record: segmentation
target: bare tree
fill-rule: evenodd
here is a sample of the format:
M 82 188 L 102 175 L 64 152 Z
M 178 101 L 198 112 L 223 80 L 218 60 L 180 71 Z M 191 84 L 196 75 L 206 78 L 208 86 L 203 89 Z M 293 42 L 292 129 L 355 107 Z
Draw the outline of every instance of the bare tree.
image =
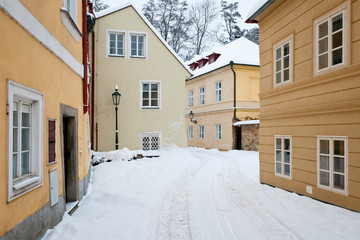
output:
M 202 2 L 191 6 L 190 13 L 190 19 L 193 32 L 192 40 L 192 44 L 195 46 L 194 49 L 195 54 L 200 54 L 204 47 L 204 43 L 205 39 L 209 34 L 209 30 L 210 24 L 214 21 L 218 14 L 218 9 L 217 9 L 215 0 L 203 0 Z
M 93 0 L 94 7 L 93 8 L 95 12 L 98 12 L 105 9 L 109 7 L 110 6 L 106 4 L 102 1 L 104 0 Z
M 255 27 L 247 30 L 246 29 L 245 38 L 246 38 L 251 41 L 259 45 L 259 28 Z
M 244 35 L 244 31 L 239 28 L 240 27 L 236 25 L 238 19 L 241 19 L 241 15 L 238 11 L 238 2 L 232 3 L 227 3 L 227 1 L 226 0 L 222 0 L 221 3 L 221 15 L 223 19 L 225 22 L 226 33 L 228 34 L 228 40 L 231 41 Z
M 184 44 L 189 38 L 188 33 L 188 29 L 190 23 L 188 19 L 188 6 L 186 0 L 182 1 L 176 0 L 158 0 L 155 2 L 154 0 L 150 0 L 145 4 L 143 6 L 143 13 L 154 27 L 159 31 L 161 35 L 177 53 L 183 48 Z

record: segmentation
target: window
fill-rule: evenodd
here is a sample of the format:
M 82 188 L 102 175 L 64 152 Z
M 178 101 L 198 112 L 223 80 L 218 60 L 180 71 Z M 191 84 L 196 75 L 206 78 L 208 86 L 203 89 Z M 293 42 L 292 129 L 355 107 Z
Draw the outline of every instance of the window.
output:
M 345 42 L 345 35 L 344 18 L 345 10 L 332 14 L 320 20 L 315 23 L 316 39 L 316 69 L 318 72 L 338 66 L 342 65 L 344 64 Z
M 221 140 L 222 138 L 222 125 L 220 124 L 216 124 L 215 127 L 215 139 L 217 140 Z
M 193 126 L 189 126 L 188 129 L 188 137 L 189 139 L 193 139 Z
M 77 1 L 73 0 L 63 0 L 63 5 L 60 9 L 61 20 L 64 25 L 70 33 L 75 40 L 77 42 L 81 40 L 82 36 L 82 34 L 77 25 Z
M 347 137 L 318 137 L 318 186 L 325 189 L 336 192 L 342 193 L 346 193 L 347 185 L 346 187 L 347 177 Z
M 222 101 L 222 82 L 216 82 L 215 95 L 215 102 L 219 102 Z
M 141 86 L 142 91 L 141 96 L 141 107 L 144 108 L 160 108 L 160 82 L 154 82 L 142 81 Z
M 199 125 L 199 139 L 204 139 L 204 125 Z
M 131 57 L 138 57 L 142 58 L 146 57 L 146 34 L 134 33 L 130 33 L 131 49 L 130 51 L 131 55 Z
M 48 122 L 48 164 L 52 164 L 56 162 L 56 120 L 49 119 Z
M 193 105 L 193 90 L 189 90 L 189 107 L 192 107 Z
M 159 132 L 144 132 L 140 134 L 140 148 L 145 151 L 154 150 L 160 150 L 161 142 L 161 132 L 157 131 Z
M 292 81 L 292 36 L 275 45 L 274 50 L 274 56 L 275 60 L 274 69 L 274 73 L 275 85 L 279 85 L 288 82 Z
M 113 31 L 108 33 L 109 41 L 109 47 L 108 52 L 109 56 L 125 56 L 124 47 L 124 39 L 125 33 L 123 32 L 113 32 Z
M 203 87 L 200 88 L 200 93 L 199 97 L 200 97 L 199 101 L 200 105 L 204 105 L 205 103 L 205 88 Z
M 77 1 L 75 0 L 64 0 L 64 7 L 68 12 L 75 23 L 77 22 Z
M 291 178 L 291 136 L 275 136 L 275 175 L 281 176 L 287 178 Z
M 8 202 L 23 194 L 41 185 L 42 183 L 42 161 L 43 111 L 43 94 L 34 90 L 13 82 L 8 80 L 8 103 L 9 107 L 8 136 L 8 172 Z

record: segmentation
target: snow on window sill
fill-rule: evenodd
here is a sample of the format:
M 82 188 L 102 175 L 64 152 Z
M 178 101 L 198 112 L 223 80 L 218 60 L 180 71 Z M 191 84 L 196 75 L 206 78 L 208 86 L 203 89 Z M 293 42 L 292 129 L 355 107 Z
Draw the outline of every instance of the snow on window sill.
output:
M 60 8 L 61 12 L 61 18 L 63 23 L 68 30 L 71 34 L 77 43 L 82 37 L 82 35 L 74 20 L 66 8 Z
M 18 190 L 27 186 L 40 180 L 40 177 L 34 177 L 30 178 L 26 180 L 20 182 L 14 185 L 13 186 L 14 189 L 17 190 Z

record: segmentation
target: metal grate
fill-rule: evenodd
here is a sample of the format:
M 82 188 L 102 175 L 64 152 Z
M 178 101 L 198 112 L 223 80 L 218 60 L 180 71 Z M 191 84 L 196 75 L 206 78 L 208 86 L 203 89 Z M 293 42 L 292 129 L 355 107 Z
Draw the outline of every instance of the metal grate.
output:
M 161 142 L 161 132 L 159 131 L 157 132 L 146 132 L 140 133 L 140 148 L 145 151 L 154 150 L 160 150 Z

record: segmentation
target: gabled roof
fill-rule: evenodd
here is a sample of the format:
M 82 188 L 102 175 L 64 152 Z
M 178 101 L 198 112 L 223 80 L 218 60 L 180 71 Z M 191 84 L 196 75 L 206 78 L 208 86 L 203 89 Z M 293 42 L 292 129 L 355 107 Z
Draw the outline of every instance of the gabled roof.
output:
M 191 75 L 191 71 L 188 67 L 178 55 L 172 48 L 163 38 L 160 34 L 148 20 L 137 8 L 135 5 L 129 2 L 129 3 L 124 4 L 108 8 L 95 14 L 96 19 L 103 17 L 116 12 L 124 9 L 128 7 L 132 7 L 152 31 L 165 46 L 179 62 Z
M 200 68 L 196 68 L 193 72 L 192 70 L 193 76 L 188 79 L 192 79 L 215 70 L 221 68 L 225 66 L 230 65 L 230 61 L 234 61 L 234 64 L 242 65 L 246 65 L 259 66 L 259 46 L 251 41 L 247 39 L 242 37 L 231 42 L 223 46 L 216 47 L 200 55 L 196 56 L 191 60 L 186 63 L 190 64 L 208 56 L 215 52 L 216 53 L 221 54 L 216 61 L 210 64 L 207 64 Z
M 251 10 L 249 12 L 245 22 L 248 23 L 258 23 L 258 21 L 256 19 L 256 17 L 272 4 L 275 0 L 258 0 Z

